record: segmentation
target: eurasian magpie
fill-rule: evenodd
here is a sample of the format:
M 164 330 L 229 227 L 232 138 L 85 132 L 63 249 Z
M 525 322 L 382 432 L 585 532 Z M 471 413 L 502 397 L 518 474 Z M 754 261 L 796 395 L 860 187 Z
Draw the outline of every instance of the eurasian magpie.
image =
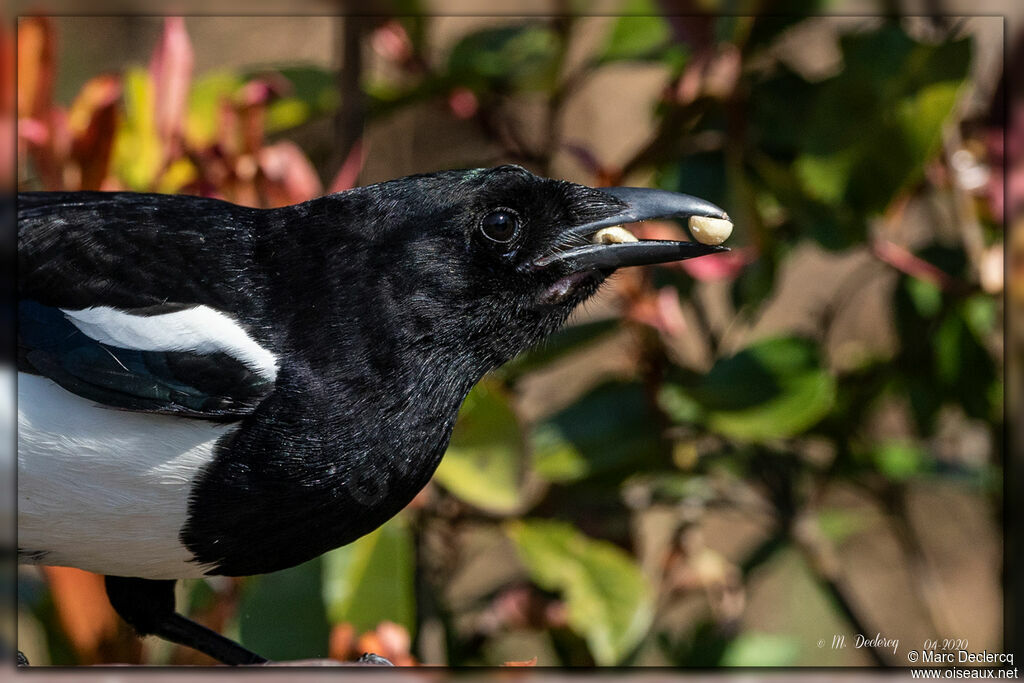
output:
M 177 578 L 264 573 L 291 567 L 359 538 L 394 516 L 426 485 L 446 449 L 461 401 L 482 376 L 545 338 L 618 267 L 687 259 L 724 249 L 692 242 L 640 240 L 593 243 L 601 229 L 661 216 L 728 218 L 718 206 L 691 196 L 644 188 L 593 188 L 535 176 L 517 165 L 411 176 L 275 209 L 252 209 L 209 198 L 116 192 L 23 193 L 18 196 L 18 553 L 21 562 L 78 567 L 104 575 L 112 607 L 137 631 L 191 646 L 229 664 L 264 662 L 262 657 L 174 612 L 173 586 Z

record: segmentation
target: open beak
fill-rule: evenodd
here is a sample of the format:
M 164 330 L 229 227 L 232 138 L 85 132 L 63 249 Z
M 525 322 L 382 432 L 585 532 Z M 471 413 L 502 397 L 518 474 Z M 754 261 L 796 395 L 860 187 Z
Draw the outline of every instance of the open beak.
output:
M 558 263 L 568 267 L 570 272 L 589 270 L 613 270 L 617 268 L 678 261 L 729 250 L 722 246 L 708 245 L 697 242 L 658 240 L 638 240 L 629 242 L 598 243 L 572 248 L 542 257 L 533 262 L 534 267 L 543 268 Z M 686 218 L 697 216 L 728 220 L 727 214 L 714 204 L 693 196 L 654 189 L 629 187 L 612 187 L 599 190 L 627 204 L 620 212 L 603 219 L 567 229 L 563 234 L 591 238 L 601 229 L 657 218 Z

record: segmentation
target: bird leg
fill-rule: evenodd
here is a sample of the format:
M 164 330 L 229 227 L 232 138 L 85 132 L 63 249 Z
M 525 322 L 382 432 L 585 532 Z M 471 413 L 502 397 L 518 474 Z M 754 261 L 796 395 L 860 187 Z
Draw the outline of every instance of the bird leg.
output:
M 198 650 L 225 664 L 236 665 L 266 663 L 265 659 L 227 638 L 175 612 L 174 607 L 174 580 L 159 580 L 106 576 L 105 583 L 108 598 L 115 611 L 141 636 L 152 635 Z

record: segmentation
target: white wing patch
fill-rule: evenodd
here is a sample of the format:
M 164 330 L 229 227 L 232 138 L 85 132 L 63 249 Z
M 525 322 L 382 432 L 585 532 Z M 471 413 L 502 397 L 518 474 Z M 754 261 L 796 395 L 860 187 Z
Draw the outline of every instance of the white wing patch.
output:
M 121 348 L 144 351 L 192 351 L 205 354 L 219 352 L 227 353 L 271 381 L 276 380 L 277 360 L 273 354 L 254 340 L 238 323 L 225 314 L 206 306 L 197 306 L 190 309 L 152 316 L 135 315 L 110 307 L 95 307 L 79 310 L 62 310 L 72 323 L 85 334 L 102 343 Z
M 194 555 L 179 541 L 180 531 L 187 520 L 189 497 L 195 479 L 212 459 L 217 441 L 238 425 L 109 409 L 70 393 L 44 377 L 18 373 L 17 506 L 19 548 L 40 555 L 23 559 L 50 565 L 72 566 L 103 574 L 159 579 L 198 577 L 208 568 L 191 561 Z

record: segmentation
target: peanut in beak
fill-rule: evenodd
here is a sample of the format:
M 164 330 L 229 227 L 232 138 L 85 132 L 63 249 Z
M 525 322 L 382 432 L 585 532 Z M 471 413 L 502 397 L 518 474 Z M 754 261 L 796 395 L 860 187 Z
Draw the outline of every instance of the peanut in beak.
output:
M 621 226 L 612 226 L 598 230 L 592 237 L 592 242 L 596 244 L 608 244 L 638 242 L 638 238 L 630 232 Z
M 690 216 L 688 224 L 691 234 L 698 242 L 708 245 L 720 245 L 730 236 L 733 229 L 733 223 L 729 220 L 703 216 Z

